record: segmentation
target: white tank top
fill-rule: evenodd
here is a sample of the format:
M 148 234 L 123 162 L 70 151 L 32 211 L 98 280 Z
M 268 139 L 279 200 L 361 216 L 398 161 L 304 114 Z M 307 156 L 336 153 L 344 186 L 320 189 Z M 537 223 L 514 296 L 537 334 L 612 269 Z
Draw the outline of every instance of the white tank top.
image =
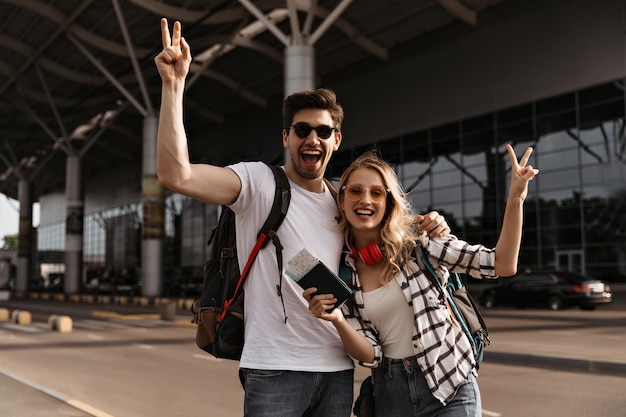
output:
M 365 315 L 366 314 L 371 321 L 378 332 L 384 355 L 388 358 L 399 359 L 410 356 L 414 356 L 414 350 L 411 341 L 414 325 L 413 311 L 408 304 L 404 295 L 400 287 L 394 279 L 385 285 L 375 290 L 363 293 Z M 405 308 L 397 308 L 402 305 Z

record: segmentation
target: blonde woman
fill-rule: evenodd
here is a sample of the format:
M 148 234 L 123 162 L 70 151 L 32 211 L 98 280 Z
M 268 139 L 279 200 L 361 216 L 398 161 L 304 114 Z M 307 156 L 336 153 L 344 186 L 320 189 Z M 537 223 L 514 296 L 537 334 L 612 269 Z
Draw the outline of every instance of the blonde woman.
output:
M 339 187 L 340 226 L 349 251 L 345 260 L 352 271 L 355 305 L 328 313 L 335 300 L 332 294 L 315 294 L 316 288 L 307 289 L 302 295 L 309 301 L 309 309 L 316 317 L 332 322 L 350 356 L 364 366 L 373 368 L 376 416 L 481 416 L 480 394 L 476 379 L 476 365 L 470 343 L 444 303 L 440 289 L 429 280 L 416 261 L 415 246 L 417 240 L 444 281 L 451 271 L 465 273 L 477 278 L 495 278 L 500 275 L 509 276 L 516 272 L 522 231 L 523 203 L 526 197 L 529 183 L 539 172 L 527 164 L 533 149 L 528 148 L 519 162 L 511 146 L 507 145 L 512 169 L 508 198 L 501 232 L 495 248 L 469 244 L 452 236 L 431 238 L 424 234 L 416 234 L 411 226 L 414 216 L 393 168 L 373 152 L 366 153 L 353 162 L 341 177 Z

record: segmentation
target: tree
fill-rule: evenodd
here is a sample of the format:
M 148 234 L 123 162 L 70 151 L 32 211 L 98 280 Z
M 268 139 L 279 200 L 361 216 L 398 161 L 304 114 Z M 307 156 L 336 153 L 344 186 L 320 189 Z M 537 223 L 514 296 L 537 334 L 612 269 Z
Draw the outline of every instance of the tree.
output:
M 6 250 L 17 250 L 18 234 L 13 234 L 15 235 L 6 235 L 3 237 L 4 243 L 1 249 Z

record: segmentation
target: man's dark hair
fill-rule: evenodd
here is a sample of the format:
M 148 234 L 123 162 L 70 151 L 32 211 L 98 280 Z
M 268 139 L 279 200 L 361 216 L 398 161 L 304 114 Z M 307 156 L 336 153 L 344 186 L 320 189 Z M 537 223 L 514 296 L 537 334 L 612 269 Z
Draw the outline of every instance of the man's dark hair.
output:
M 340 131 L 344 115 L 343 108 L 336 101 L 336 96 L 334 92 L 328 89 L 320 88 L 321 89 L 301 91 L 290 95 L 284 100 L 283 107 L 283 127 L 290 126 L 293 122 L 294 115 L 299 111 L 305 109 L 317 109 L 328 110 L 334 123 L 334 127 Z

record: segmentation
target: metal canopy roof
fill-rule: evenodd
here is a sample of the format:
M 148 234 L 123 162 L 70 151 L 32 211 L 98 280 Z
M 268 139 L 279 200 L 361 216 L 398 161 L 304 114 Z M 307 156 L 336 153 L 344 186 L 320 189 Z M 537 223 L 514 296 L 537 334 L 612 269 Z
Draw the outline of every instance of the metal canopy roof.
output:
M 152 58 L 161 50 L 159 19 L 180 20 L 183 25 L 183 35 L 191 41 L 193 61 L 185 101 L 185 122 L 189 133 L 227 127 L 233 115 L 255 108 L 263 108 L 283 97 L 283 57 L 285 42 L 290 42 L 295 20 L 303 32 L 315 38 L 317 77 L 333 77 L 338 81 L 349 76 L 348 68 L 374 60 L 382 63 L 401 58 L 400 47 L 451 25 L 470 28 L 477 23 L 477 13 L 503 0 L 296 0 L 110 0 L 0 0 L 0 188 L 0 192 L 17 199 L 18 178 L 31 179 L 35 202 L 43 194 L 64 188 L 66 154 L 83 156 L 83 177 L 97 176 L 124 165 L 141 165 L 144 115 L 159 111 L 161 83 Z M 228 146 L 216 149 L 212 156 L 223 163 L 229 162 Z M 273 29 L 257 19 L 258 11 L 273 24 Z M 238 148 L 238 156 L 245 157 L 244 150 Z

